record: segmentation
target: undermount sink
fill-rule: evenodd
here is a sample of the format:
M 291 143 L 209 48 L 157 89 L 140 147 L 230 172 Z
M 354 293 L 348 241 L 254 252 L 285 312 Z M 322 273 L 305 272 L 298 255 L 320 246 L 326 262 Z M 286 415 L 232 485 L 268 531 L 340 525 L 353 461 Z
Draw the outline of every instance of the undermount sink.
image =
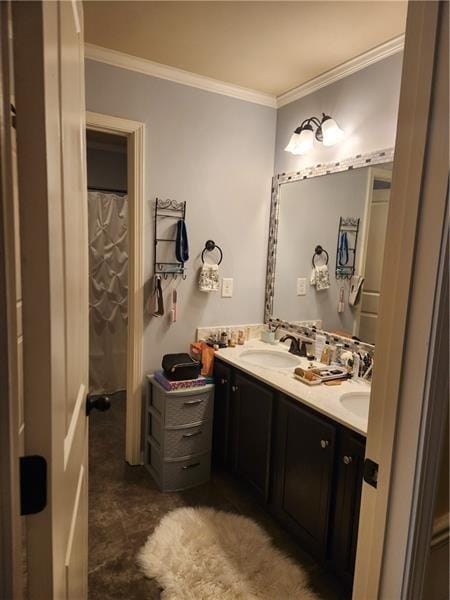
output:
M 286 352 L 271 350 L 246 350 L 241 353 L 240 357 L 244 361 L 254 366 L 277 369 L 286 368 L 293 368 L 300 365 L 300 358 Z
M 370 392 L 361 391 L 357 392 L 356 391 L 342 394 L 339 399 L 341 403 L 348 411 L 361 418 L 368 419 L 370 398 Z

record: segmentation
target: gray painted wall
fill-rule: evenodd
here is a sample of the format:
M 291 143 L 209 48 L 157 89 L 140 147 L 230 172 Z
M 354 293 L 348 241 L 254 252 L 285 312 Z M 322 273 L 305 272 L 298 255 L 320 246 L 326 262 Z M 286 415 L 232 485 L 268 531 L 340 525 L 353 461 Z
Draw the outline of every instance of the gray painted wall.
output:
M 398 53 L 319 90 L 279 109 L 277 117 L 277 128 L 275 158 L 275 173 L 294 171 L 312 165 L 329 162 L 363 153 L 394 146 L 395 142 L 403 53 Z M 335 146 L 326 148 L 318 142 L 312 152 L 304 156 L 294 156 L 284 151 L 292 133 L 302 120 L 313 115 L 320 116 L 322 112 L 332 115 L 346 134 L 345 140 Z
M 284 184 L 281 188 L 279 218 L 274 303 L 274 317 L 290 321 L 318 319 L 322 319 L 324 328 L 333 331 L 342 330 L 352 334 L 355 309 L 348 305 L 349 281 L 335 279 L 336 252 L 339 221 L 339 216 L 361 218 L 360 233 L 363 221 L 367 188 L 368 168 L 352 170 Z M 312 257 L 315 247 L 319 243 L 329 254 L 330 289 L 318 291 L 309 283 L 312 267 Z M 337 313 L 339 290 L 342 285 L 345 291 L 345 308 L 343 313 Z M 307 278 L 305 296 L 297 296 L 297 277 Z M 356 265 L 361 251 L 362 236 L 360 235 L 356 258 Z M 322 257 L 316 257 L 316 265 L 324 264 Z M 348 245 L 353 245 L 351 236 Z
M 264 107 L 88 60 L 86 64 L 86 101 L 88 110 L 141 121 L 146 124 L 145 253 L 146 299 L 150 290 L 153 267 L 153 226 L 152 209 L 155 196 L 170 197 L 187 201 L 187 220 L 191 256 L 187 281 L 175 283 L 178 291 L 178 322 L 171 326 L 167 318 L 153 319 L 146 315 L 144 362 L 147 371 L 159 366 L 162 354 L 186 350 L 197 326 L 258 322 L 262 320 L 263 312 L 271 177 L 273 172 L 284 172 L 394 145 L 400 85 L 402 54 L 397 54 L 278 110 Z M 346 133 L 346 139 L 334 148 L 319 146 L 306 157 L 294 157 L 283 150 L 293 130 L 302 118 L 322 111 L 332 113 Z M 197 290 L 197 273 L 204 242 L 213 238 L 225 251 L 220 275 L 234 278 L 234 297 L 222 300 L 219 293 L 208 295 Z M 174 285 L 165 282 L 166 307 L 170 308 L 169 295 Z
M 153 203 L 156 196 L 187 201 L 187 224 L 190 246 L 187 281 L 164 282 L 166 309 L 170 308 L 169 295 L 175 284 L 178 291 L 178 322 L 171 325 L 168 318 L 152 318 L 146 313 L 144 347 L 144 368 L 150 371 L 160 366 L 162 354 L 186 351 L 197 326 L 261 322 L 263 314 L 271 178 L 273 170 L 276 118 L 276 110 L 88 60 L 86 64 L 86 101 L 88 110 L 144 122 L 146 126 L 145 217 L 145 270 L 147 299 L 153 270 Z M 197 276 L 201 252 L 207 239 L 213 239 L 222 247 L 224 254 L 220 275 L 234 278 L 234 298 L 221 298 L 219 293 L 208 294 L 197 291 Z

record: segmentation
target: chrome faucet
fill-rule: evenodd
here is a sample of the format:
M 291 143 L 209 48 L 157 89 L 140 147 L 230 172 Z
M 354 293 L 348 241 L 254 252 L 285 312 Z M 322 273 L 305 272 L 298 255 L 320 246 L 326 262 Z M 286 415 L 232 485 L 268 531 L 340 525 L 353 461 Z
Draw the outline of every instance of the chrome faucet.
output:
M 278 341 L 283 342 L 289 340 L 287 339 L 291 340 L 289 351 L 291 354 L 304 357 L 307 357 L 307 352 L 306 345 L 305 341 L 301 341 L 301 345 L 299 339 L 291 335 L 285 335 Z

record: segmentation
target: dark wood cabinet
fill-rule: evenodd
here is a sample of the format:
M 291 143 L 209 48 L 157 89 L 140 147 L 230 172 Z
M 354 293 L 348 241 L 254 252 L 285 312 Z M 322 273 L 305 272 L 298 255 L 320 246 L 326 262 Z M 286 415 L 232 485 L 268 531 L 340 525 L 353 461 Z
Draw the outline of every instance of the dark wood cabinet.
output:
M 227 468 L 252 488 L 256 495 L 279 521 L 298 539 L 302 547 L 334 571 L 345 584 L 351 587 L 355 562 L 365 446 L 365 438 L 297 401 L 263 384 L 238 369 L 216 360 L 215 367 L 215 403 L 213 448 L 215 464 Z
M 215 389 L 214 408 L 213 435 L 212 458 L 214 465 L 218 467 L 226 467 L 230 465 L 230 402 L 231 379 L 232 373 L 231 368 L 219 361 L 215 361 L 214 370 Z
M 274 510 L 279 517 L 301 541 L 303 546 L 312 554 L 321 559 L 325 559 L 327 548 L 327 538 L 332 492 L 333 469 L 336 438 L 336 428 L 330 423 L 295 404 L 288 398 L 281 397 L 278 406 L 276 445 Z
M 231 401 L 232 463 L 234 472 L 242 479 L 252 486 L 261 499 L 268 502 L 270 481 L 270 468 L 272 431 L 272 419 L 274 396 L 273 391 L 261 384 L 235 371 L 231 388 Z
M 365 450 L 365 439 L 348 430 L 342 429 L 338 448 L 336 464 L 337 472 L 335 501 L 330 539 L 330 558 L 333 569 L 348 586 L 352 585 L 355 564 L 359 517 L 363 475 L 363 469 Z

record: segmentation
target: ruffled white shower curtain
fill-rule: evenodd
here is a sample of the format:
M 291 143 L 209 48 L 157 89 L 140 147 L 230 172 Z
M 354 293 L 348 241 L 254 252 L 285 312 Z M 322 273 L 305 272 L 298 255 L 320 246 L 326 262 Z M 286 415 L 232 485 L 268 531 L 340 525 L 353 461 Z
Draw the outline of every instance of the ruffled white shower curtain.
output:
M 88 192 L 89 230 L 89 263 L 90 285 L 89 308 L 90 332 L 90 365 L 89 384 L 91 393 L 112 393 L 126 388 L 127 334 L 128 308 L 127 304 L 128 284 L 128 204 L 127 197 L 111 193 Z

